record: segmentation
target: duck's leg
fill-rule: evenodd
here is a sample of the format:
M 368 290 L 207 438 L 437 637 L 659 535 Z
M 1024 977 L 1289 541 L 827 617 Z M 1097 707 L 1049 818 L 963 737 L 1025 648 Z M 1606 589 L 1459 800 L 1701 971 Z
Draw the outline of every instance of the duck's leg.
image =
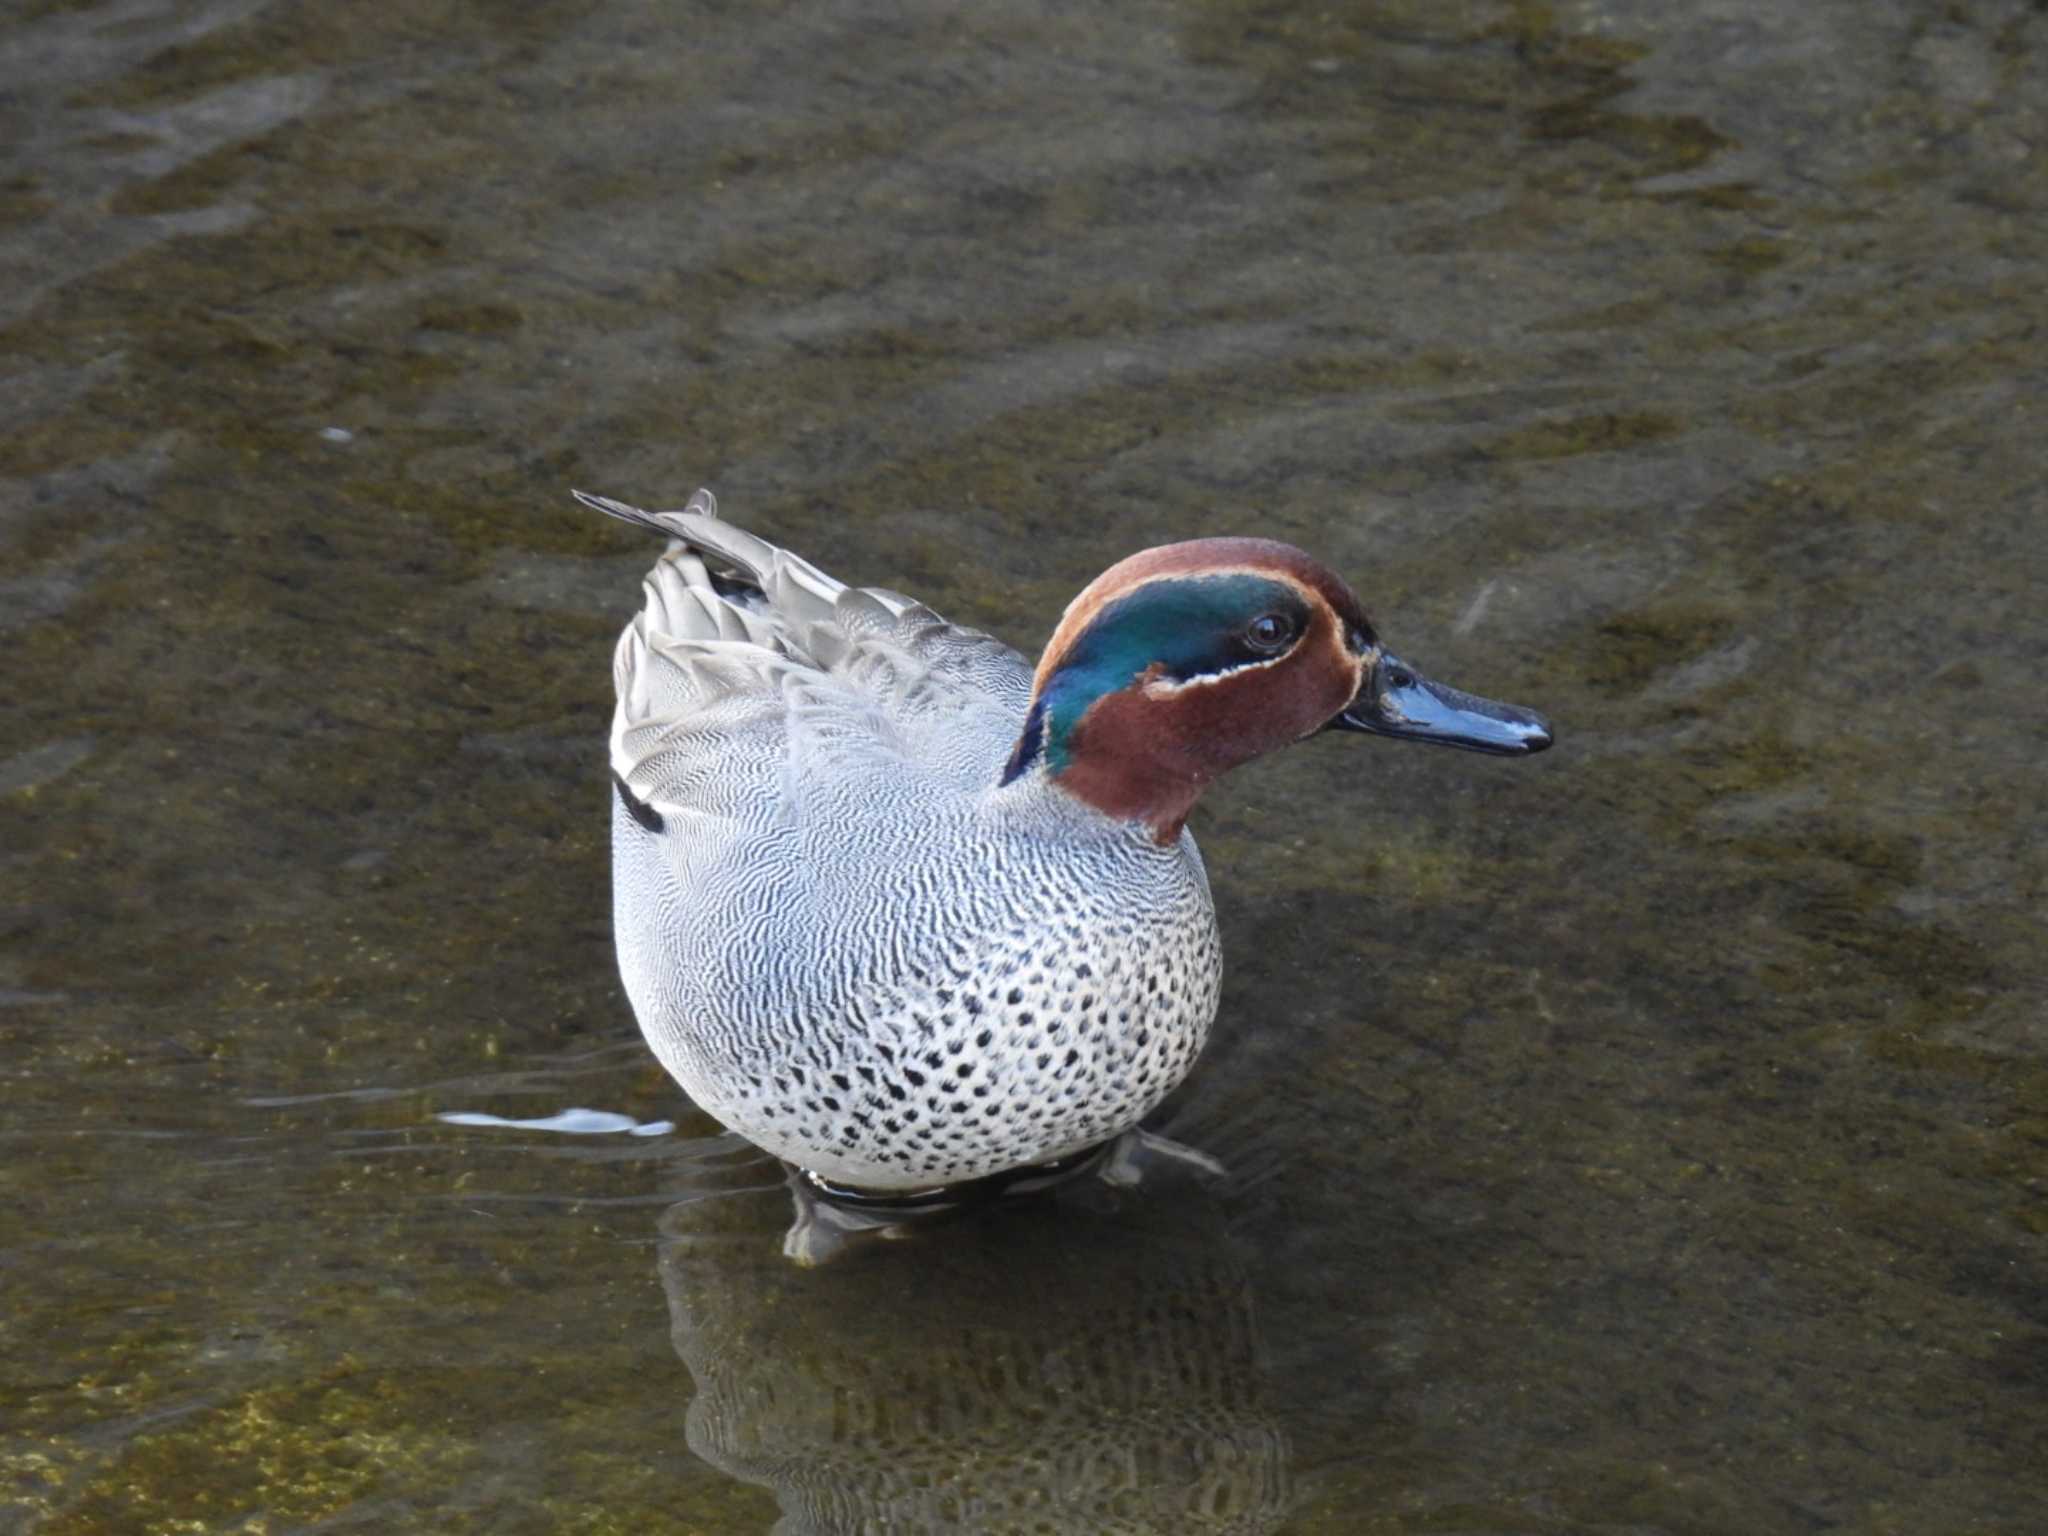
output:
M 823 1197 L 802 1171 L 791 1169 L 788 1182 L 794 1209 L 793 1220 L 783 1239 L 784 1256 L 803 1267 L 817 1267 L 841 1256 L 857 1241 L 868 1236 L 891 1239 L 907 1236 L 910 1228 L 899 1212 L 857 1209 Z
M 1227 1177 L 1227 1170 L 1221 1162 L 1208 1154 L 1160 1135 L 1138 1128 L 1124 1133 L 1112 1143 L 1107 1156 L 1096 1170 L 1096 1176 L 1105 1183 L 1119 1189 L 1136 1187 L 1149 1177 L 1171 1170 L 1183 1173 L 1191 1172 L 1213 1178 Z
M 1149 1179 L 1194 1176 L 1209 1179 L 1228 1177 L 1224 1165 L 1210 1155 L 1160 1135 L 1135 1128 L 1094 1147 L 1047 1164 L 1032 1165 L 958 1185 L 903 1192 L 868 1191 L 839 1186 L 791 1166 L 788 1178 L 795 1214 L 784 1240 L 784 1256 L 806 1267 L 828 1263 L 865 1238 L 898 1239 L 909 1236 L 914 1228 L 986 1205 L 1048 1194 L 1064 1188 L 1084 1192 L 1089 1188 L 1132 1189 Z

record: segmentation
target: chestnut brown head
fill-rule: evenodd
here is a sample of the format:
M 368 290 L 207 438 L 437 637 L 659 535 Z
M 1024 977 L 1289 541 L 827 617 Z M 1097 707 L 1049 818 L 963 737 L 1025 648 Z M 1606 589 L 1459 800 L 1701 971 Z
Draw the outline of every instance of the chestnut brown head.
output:
M 1105 571 L 1069 605 L 1036 670 L 1031 707 L 1003 781 L 1041 770 L 1061 789 L 1110 816 L 1145 823 L 1162 843 L 1173 840 L 1202 789 L 1219 774 L 1265 752 L 1333 726 L 1488 751 L 1526 755 L 1550 745 L 1549 726 L 1533 712 L 1474 698 L 1427 682 L 1385 652 L 1348 585 L 1294 546 L 1263 539 L 1219 537 L 1143 550 Z

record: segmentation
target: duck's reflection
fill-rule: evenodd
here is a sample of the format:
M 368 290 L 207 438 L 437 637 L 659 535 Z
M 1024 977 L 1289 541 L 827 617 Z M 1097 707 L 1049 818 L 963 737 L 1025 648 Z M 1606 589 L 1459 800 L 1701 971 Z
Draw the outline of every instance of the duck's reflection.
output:
M 1251 1296 L 1215 1203 L 1190 1177 L 1121 1197 L 1095 1186 L 983 1211 L 890 1241 L 865 1240 L 822 1269 L 791 1264 L 775 1238 L 790 1212 L 780 1166 L 724 1137 L 690 1158 L 691 1196 L 664 1213 L 660 1263 L 676 1348 L 696 1381 L 686 1432 L 695 1453 L 735 1477 L 772 1489 L 784 1512 L 778 1536 L 837 1533 L 1250 1533 L 1276 1528 L 1287 1506 L 1286 1442 L 1265 1401 Z

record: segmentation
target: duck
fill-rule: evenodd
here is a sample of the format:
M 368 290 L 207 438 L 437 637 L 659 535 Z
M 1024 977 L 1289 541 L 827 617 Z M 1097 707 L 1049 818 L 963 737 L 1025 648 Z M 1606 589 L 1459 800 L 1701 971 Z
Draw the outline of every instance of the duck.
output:
M 1186 820 L 1206 787 L 1233 767 L 1307 737 L 1346 732 L 1524 758 L 1553 743 L 1543 715 L 1431 682 L 1389 650 L 1343 579 L 1297 547 L 1264 537 L 1209 537 L 1142 550 L 1109 567 L 1068 604 L 1035 664 L 1006 644 L 888 588 L 851 586 L 720 517 L 714 495 L 700 489 L 681 510 L 652 511 L 577 491 L 583 505 L 668 539 L 613 653 L 616 706 L 609 740 L 615 945 L 622 983 L 648 1047 L 698 1108 L 830 1192 L 904 1200 L 1062 1165 L 1131 1132 L 1193 1068 L 1218 1012 L 1223 952 L 1208 877 Z

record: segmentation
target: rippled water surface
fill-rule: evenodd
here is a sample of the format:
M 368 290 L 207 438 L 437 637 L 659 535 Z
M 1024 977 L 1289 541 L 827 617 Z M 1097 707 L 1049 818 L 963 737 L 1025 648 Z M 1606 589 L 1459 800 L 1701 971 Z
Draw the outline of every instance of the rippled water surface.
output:
M 2042 1001 L 2048 11 L 2030 0 L 906 5 L 24 0 L 0 23 L 0 1530 L 16 1532 L 1631 1532 L 2031 1533 L 2048 1505 L 2048 1029 Z M 1451 682 L 1546 709 L 1561 745 L 1525 764 L 1327 738 L 1237 774 L 1197 812 L 1231 965 L 1216 1041 L 1159 1123 L 1232 1173 L 992 1213 L 801 1271 L 777 1257 L 791 1202 L 778 1174 L 683 1101 L 641 1046 L 612 970 L 605 846 L 609 648 L 651 549 L 568 501 L 571 484 L 670 506 L 703 482 L 738 519 L 847 578 L 900 588 L 1031 649 L 1089 576 L 1144 543 L 1239 530 L 1292 539 L 1348 574 L 1402 654 Z

